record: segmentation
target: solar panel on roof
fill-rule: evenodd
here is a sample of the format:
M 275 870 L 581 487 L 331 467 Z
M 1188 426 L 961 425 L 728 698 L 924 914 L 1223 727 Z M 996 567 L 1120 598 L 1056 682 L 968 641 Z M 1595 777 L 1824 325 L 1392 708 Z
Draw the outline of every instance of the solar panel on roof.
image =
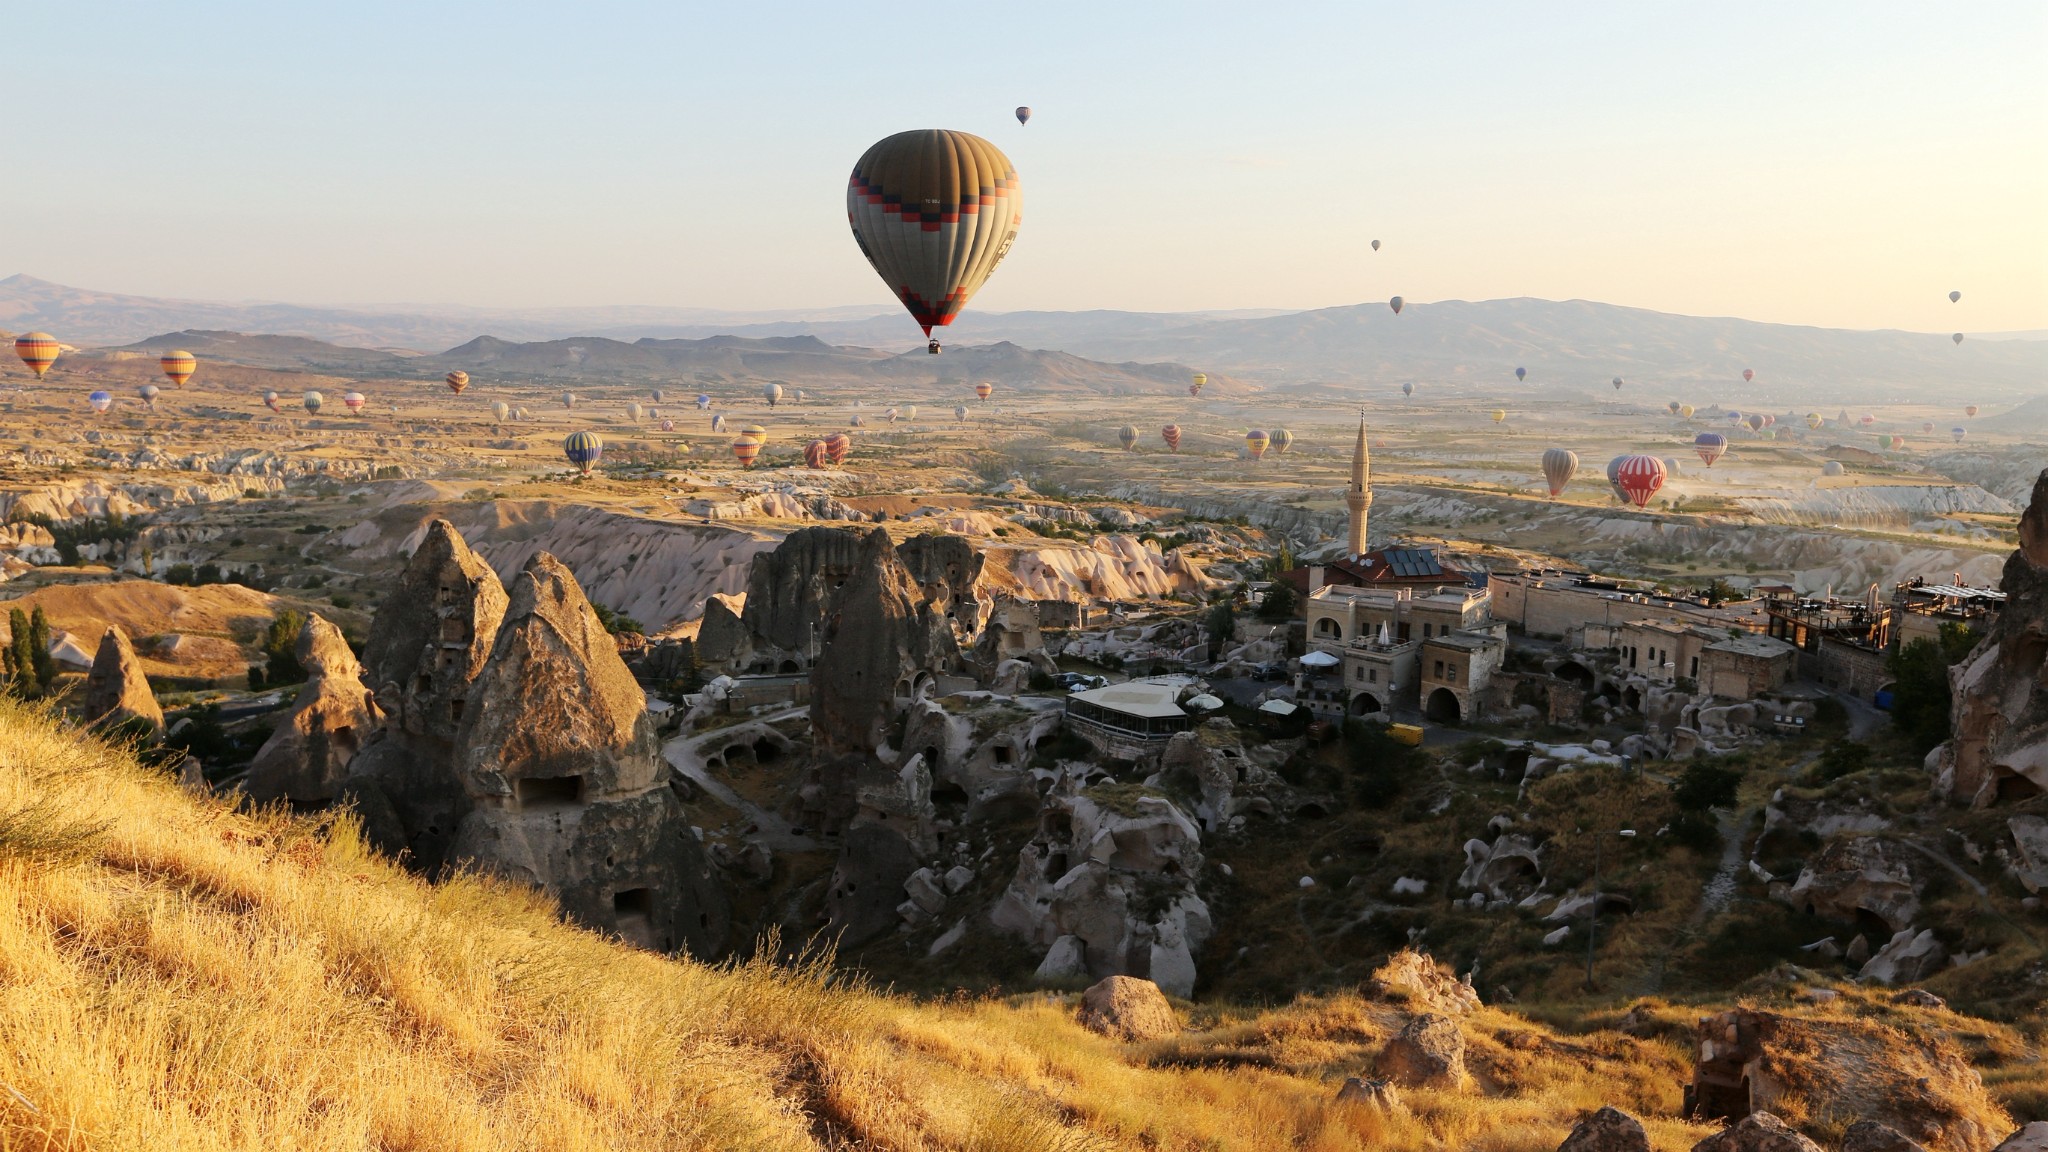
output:
M 1387 549 L 1383 555 L 1396 575 L 1406 577 L 1425 577 L 1442 575 L 1442 570 L 1433 552 L 1417 549 Z

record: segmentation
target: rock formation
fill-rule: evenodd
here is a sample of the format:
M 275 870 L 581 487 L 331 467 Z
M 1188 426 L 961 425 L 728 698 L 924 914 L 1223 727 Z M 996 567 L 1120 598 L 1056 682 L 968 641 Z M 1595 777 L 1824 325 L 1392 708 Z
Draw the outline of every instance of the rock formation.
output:
M 470 686 L 456 739 L 455 772 L 471 807 L 459 827 L 449 855 L 543 887 L 556 897 L 567 917 L 653 949 L 716 956 L 726 945 L 729 913 L 724 896 L 668 782 L 669 766 L 657 754 L 644 697 L 568 569 L 542 552 L 513 580 L 502 625 L 487 661 Z
M 315 613 L 307 617 L 294 646 L 297 659 L 309 675 L 292 708 L 256 754 L 248 771 L 246 792 L 259 803 L 282 799 L 297 807 L 320 807 L 332 801 L 342 789 L 352 760 L 377 723 L 379 710 L 361 680 L 362 668 L 339 629 Z
M 899 710 L 898 701 L 921 697 L 934 674 L 954 671 L 960 662 L 958 648 L 946 619 L 931 608 L 899 559 L 887 533 L 877 528 L 861 542 L 852 574 L 831 598 L 819 637 L 821 652 L 811 671 L 811 713 L 813 730 L 822 751 L 870 753 L 885 744 L 887 727 Z M 757 593 L 749 591 L 750 611 Z
M 2048 470 L 2039 476 L 2019 527 L 2020 545 L 2007 560 L 2000 587 L 2007 597 L 1995 627 L 1963 664 L 1952 670 L 1952 738 L 1929 760 L 1935 767 L 1935 792 L 1957 802 L 1984 808 L 2002 800 L 2019 800 L 2048 791 Z
M 1694 1145 L 1692 1152 L 1824 1152 L 1819 1145 L 1787 1126 L 1773 1114 L 1760 1112 L 1748 1116 L 1729 1128 Z
M 2012 1133 L 1992 1151 L 1994 1152 L 2048 1152 L 2048 1121 L 2036 1121 L 2028 1124 Z
M 358 807 L 370 842 L 432 874 L 440 869 L 456 830 L 469 805 L 454 768 L 456 741 L 464 720 L 473 683 L 488 658 L 506 610 L 507 595 L 493 570 L 444 519 L 430 520 L 399 579 L 374 618 L 364 651 L 365 676 L 385 717 L 382 725 L 368 739 L 352 766 L 345 793 Z
M 1919 909 L 1918 891 L 1906 849 L 1880 836 L 1859 836 L 1834 840 L 1804 868 L 1788 893 L 1792 906 L 1827 919 L 1854 923 L 1861 917 L 1870 917 L 1882 923 L 1890 933 L 1908 929 Z
M 81 703 L 82 713 L 89 724 L 104 729 L 115 729 L 134 724 L 145 728 L 152 737 L 162 734 L 164 718 L 127 635 L 117 626 L 110 625 L 104 634 L 85 682 Z
M 1179 1023 L 1172 1007 L 1158 985 L 1150 981 L 1126 976 L 1111 976 L 1088 988 L 1083 995 L 1078 1021 L 1090 1030 L 1128 1041 L 1143 1041 L 1165 1038 L 1179 1033 Z
M 928 603 L 953 624 L 957 641 L 970 644 L 980 633 L 992 603 L 980 593 L 980 582 L 985 556 L 971 541 L 953 534 L 927 533 L 906 538 L 895 551 Z
M 1839 1152 L 1928 1152 L 1925 1146 L 1907 1137 L 1890 1126 L 1877 1121 L 1863 1120 L 1852 1124 L 1844 1133 Z
M 1451 1018 L 1431 1013 L 1414 1016 L 1383 1048 L 1375 1064 L 1375 1072 L 1405 1087 L 1455 1088 L 1463 1085 L 1468 1077 L 1464 1061 L 1465 1045 L 1463 1033 Z
M 1609 1106 L 1588 1115 L 1576 1124 L 1556 1152 L 1651 1152 L 1648 1136 L 1640 1121 L 1626 1113 Z
M 1390 956 L 1386 962 L 1373 973 L 1369 988 L 1376 997 L 1402 1003 L 1416 1010 L 1446 1016 L 1468 1016 L 1480 1006 L 1480 998 L 1471 985 L 1449 974 L 1429 955 L 1411 948 L 1405 948 Z

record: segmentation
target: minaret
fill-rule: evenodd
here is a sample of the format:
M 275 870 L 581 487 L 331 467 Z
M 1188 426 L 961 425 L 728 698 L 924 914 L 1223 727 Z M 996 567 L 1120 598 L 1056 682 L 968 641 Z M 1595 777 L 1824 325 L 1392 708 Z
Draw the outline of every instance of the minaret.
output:
M 1350 479 L 1346 494 L 1346 503 L 1349 513 L 1348 559 L 1356 559 L 1366 553 L 1369 510 L 1372 502 L 1370 483 L 1370 462 L 1365 415 L 1361 409 Z

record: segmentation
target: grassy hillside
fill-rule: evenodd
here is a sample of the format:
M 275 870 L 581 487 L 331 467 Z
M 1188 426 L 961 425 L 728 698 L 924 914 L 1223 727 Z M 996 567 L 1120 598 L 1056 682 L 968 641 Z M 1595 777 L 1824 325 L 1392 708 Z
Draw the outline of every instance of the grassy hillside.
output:
M 711 966 L 656 957 L 559 924 L 536 895 L 471 876 L 433 887 L 366 852 L 352 823 L 240 812 L 214 799 L 192 797 L 121 749 L 91 741 L 24 706 L 0 702 L 0 1147 L 47 1149 L 814 1149 L 1464 1149 L 1549 1152 L 1582 1112 L 1611 1102 L 1646 1118 L 1659 1149 L 1686 1149 L 1707 1130 L 1672 1120 L 1687 1067 L 1690 1009 L 1661 1008 L 1659 1029 L 1563 1031 L 1488 1007 L 1463 1022 L 1476 1086 L 1461 1092 L 1408 1091 L 1392 1117 L 1333 1101 L 1341 1077 L 1359 1073 L 1405 1017 L 1399 999 L 1334 993 L 1259 1012 L 1194 1008 L 1194 1032 L 1152 1045 L 1117 1045 L 1073 1024 L 1070 998 L 1046 995 L 921 1003 L 834 981 L 825 964 Z

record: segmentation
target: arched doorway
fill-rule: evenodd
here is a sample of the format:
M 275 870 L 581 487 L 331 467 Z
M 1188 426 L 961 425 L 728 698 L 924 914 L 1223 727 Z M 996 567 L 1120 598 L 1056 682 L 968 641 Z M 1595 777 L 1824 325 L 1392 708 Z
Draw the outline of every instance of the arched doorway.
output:
M 1461 720 L 1462 709 L 1457 697 L 1450 689 L 1439 687 L 1430 694 L 1425 707 L 1425 718 L 1437 723 L 1456 724 Z
M 1351 697 L 1349 708 L 1350 713 L 1355 716 L 1362 716 L 1384 711 L 1381 700 L 1369 692 L 1358 692 Z
M 1341 640 L 1343 635 L 1342 627 L 1340 623 L 1334 619 L 1327 617 L 1317 619 L 1315 632 L 1318 639 Z
M 1582 664 L 1572 660 L 1566 660 L 1557 667 L 1555 676 L 1589 689 L 1594 685 L 1594 674 Z

